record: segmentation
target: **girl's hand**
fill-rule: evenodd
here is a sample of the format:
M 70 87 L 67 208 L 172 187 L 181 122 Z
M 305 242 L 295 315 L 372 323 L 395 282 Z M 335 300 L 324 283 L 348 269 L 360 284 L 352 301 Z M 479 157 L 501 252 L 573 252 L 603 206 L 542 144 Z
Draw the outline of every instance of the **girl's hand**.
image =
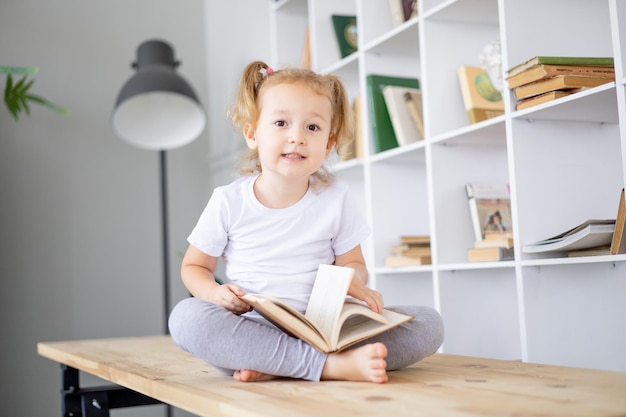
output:
M 371 289 L 364 284 L 358 280 L 353 280 L 347 294 L 366 303 L 372 311 L 381 314 L 383 309 L 383 299 L 382 294 L 376 291 Z
M 223 284 L 213 287 L 208 296 L 207 301 L 221 306 L 235 314 L 238 315 L 251 311 L 253 308 L 238 297 L 245 294 L 239 286 L 232 284 Z

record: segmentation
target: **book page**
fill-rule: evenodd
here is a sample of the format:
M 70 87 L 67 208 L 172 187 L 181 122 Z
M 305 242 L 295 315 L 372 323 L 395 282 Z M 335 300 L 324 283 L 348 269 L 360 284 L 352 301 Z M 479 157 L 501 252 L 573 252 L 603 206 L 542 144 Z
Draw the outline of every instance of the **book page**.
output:
M 366 306 L 348 302 L 346 305 L 348 307 L 344 313 L 343 324 L 340 329 L 331 341 L 331 345 L 336 347 L 337 351 L 342 350 L 365 339 L 367 339 L 411 320 L 413 316 L 403 314 L 386 309 L 384 309 L 382 315 L 374 312 Z
M 333 330 L 337 325 L 352 278 L 354 274 L 354 270 L 350 268 L 322 264 L 319 267 L 316 278 L 305 315 L 318 329 L 321 333 L 328 337 L 333 334 Z
M 330 348 L 328 338 L 324 337 L 308 319 L 296 309 L 276 297 L 267 295 L 255 294 L 246 294 L 240 297 L 250 305 L 262 316 L 289 335 L 302 339 L 320 351 L 327 352 Z

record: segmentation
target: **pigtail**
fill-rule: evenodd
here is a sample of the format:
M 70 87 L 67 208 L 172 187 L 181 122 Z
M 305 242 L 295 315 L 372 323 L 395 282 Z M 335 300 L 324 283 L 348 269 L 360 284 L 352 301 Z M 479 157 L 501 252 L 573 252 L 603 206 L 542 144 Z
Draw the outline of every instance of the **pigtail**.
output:
M 246 66 L 241 77 L 240 84 L 235 103 L 231 108 L 229 112 L 229 116 L 236 131 L 240 132 L 246 123 L 255 123 L 258 117 L 258 111 L 256 102 L 260 88 L 268 73 L 272 71 L 267 64 L 261 61 L 254 61 Z
M 346 152 L 350 143 L 354 140 L 355 130 L 355 121 L 348 95 L 343 84 L 338 77 L 332 75 L 328 75 L 329 80 L 332 84 L 333 117 L 332 126 L 333 132 L 335 136 L 335 147 L 338 154 L 341 155 Z

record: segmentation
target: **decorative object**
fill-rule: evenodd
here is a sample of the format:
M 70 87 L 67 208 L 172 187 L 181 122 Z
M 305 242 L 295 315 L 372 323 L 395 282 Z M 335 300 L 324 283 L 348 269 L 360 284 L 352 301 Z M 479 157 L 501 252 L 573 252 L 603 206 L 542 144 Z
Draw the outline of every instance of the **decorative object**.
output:
M 503 90 L 502 61 L 501 46 L 499 40 L 495 40 L 485 46 L 479 58 L 482 68 L 486 70 L 493 85 L 501 94 Z

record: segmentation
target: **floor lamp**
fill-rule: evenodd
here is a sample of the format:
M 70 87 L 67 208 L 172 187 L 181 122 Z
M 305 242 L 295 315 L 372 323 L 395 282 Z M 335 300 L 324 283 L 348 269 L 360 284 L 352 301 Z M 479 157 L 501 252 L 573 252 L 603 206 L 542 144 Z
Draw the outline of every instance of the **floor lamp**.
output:
M 196 95 L 190 85 L 176 72 L 179 62 L 175 61 L 172 46 L 161 40 L 149 40 L 142 43 L 137 50 L 137 61 L 131 66 L 137 71 L 123 86 L 116 100 L 112 118 L 113 128 L 117 135 L 134 146 L 149 150 L 159 151 L 159 163 L 161 206 L 161 224 L 163 275 L 162 279 L 165 315 L 164 320 L 164 333 L 168 333 L 167 325 L 170 308 L 170 279 L 167 177 L 167 150 L 176 148 L 189 144 L 201 134 L 206 125 L 206 115 Z

